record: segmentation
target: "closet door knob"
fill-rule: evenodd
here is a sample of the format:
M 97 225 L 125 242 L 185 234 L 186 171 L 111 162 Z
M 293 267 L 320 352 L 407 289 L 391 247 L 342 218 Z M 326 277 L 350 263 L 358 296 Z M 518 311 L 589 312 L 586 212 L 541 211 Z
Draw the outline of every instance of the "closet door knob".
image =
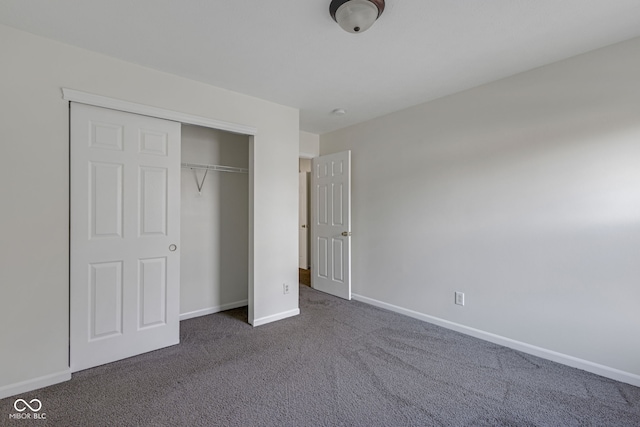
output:
M 169 247 L 169 250 L 172 252 L 176 251 L 177 247 L 175 244 L 171 244 Z

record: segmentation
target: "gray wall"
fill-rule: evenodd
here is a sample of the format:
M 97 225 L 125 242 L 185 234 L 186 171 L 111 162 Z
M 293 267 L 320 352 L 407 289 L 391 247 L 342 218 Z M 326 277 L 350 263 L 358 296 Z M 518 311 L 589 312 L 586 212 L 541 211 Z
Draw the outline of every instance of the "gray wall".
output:
M 640 190 L 640 39 L 635 39 L 321 136 L 321 155 L 352 149 L 353 205 L 353 292 L 361 296 L 596 364 L 624 372 L 640 384 Z M 466 306 L 454 306 L 454 290 L 466 293 Z
M 180 315 L 202 315 L 236 306 L 246 305 L 248 294 L 248 245 L 249 201 L 248 174 L 210 171 L 204 176 L 205 170 L 194 170 L 183 168 L 181 176 L 181 256 Z M 182 163 L 210 164 L 248 168 L 249 156 L 249 140 L 247 136 L 196 126 L 182 125 Z M 198 193 L 198 186 L 202 182 L 202 192 Z

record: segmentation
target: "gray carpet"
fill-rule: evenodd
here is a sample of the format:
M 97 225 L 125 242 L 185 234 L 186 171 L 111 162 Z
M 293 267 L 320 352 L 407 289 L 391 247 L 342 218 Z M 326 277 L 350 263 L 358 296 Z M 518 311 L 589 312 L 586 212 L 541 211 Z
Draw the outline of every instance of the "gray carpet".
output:
M 239 309 L 181 322 L 181 345 L 74 374 L 71 381 L 19 396 L 26 400 L 40 398 L 47 421 L 8 420 L 15 397 L 0 401 L 0 424 L 14 426 L 40 425 L 71 426 L 456 426 L 640 426 L 640 388 L 631 386 L 541 359 L 354 301 L 348 302 L 300 286 L 300 316 L 256 328 L 246 325 L 246 309 Z

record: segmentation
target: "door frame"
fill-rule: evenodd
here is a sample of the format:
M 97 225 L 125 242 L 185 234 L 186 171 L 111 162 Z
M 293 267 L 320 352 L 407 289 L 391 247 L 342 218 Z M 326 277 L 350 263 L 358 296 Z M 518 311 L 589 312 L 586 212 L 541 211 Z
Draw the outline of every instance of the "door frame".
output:
M 310 187 L 311 179 L 311 173 L 308 173 L 307 178 L 307 217 L 307 264 L 308 264 L 307 268 L 311 268 L 311 251 L 310 247 L 312 232 L 311 210 L 310 203 L 311 191 Z M 302 159 L 311 160 L 319 155 L 311 153 L 299 152 L 299 162 L 301 158 Z
M 146 105 L 117 99 L 62 87 L 63 99 L 66 101 L 84 104 L 163 119 L 225 131 L 249 136 L 249 220 L 248 229 L 249 243 L 248 288 L 248 323 L 254 325 L 254 285 L 255 281 L 253 260 L 254 240 L 254 218 L 252 214 L 254 210 L 254 149 L 255 139 L 258 132 L 257 128 L 248 125 L 233 123 Z M 69 240 L 69 251 L 71 242 Z
M 308 190 L 309 186 L 308 179 L 308 172 L 299 172 L 299 233 L 298 237 L 299 241 L 299 260 L 298 267 L 305 270 L 309 269 L 309 234 L 310 226 L 308 203 Z M 304 218 L 301 216 L 304 210 Z M 304 244 L 302 244 L 302 240 L 304 240 Z

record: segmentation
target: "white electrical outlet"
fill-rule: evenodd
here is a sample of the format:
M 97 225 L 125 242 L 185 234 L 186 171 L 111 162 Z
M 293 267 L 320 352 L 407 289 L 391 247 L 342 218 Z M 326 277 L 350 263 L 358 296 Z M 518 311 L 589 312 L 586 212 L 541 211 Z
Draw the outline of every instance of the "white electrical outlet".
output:
M 283 294 L 289 294 L 289 285 L 288 285 L 284 283 L 283 284 Z
M 464 306 L 464 293 L 462 292 L 455 292 L 455 304 L 459 305 Z

